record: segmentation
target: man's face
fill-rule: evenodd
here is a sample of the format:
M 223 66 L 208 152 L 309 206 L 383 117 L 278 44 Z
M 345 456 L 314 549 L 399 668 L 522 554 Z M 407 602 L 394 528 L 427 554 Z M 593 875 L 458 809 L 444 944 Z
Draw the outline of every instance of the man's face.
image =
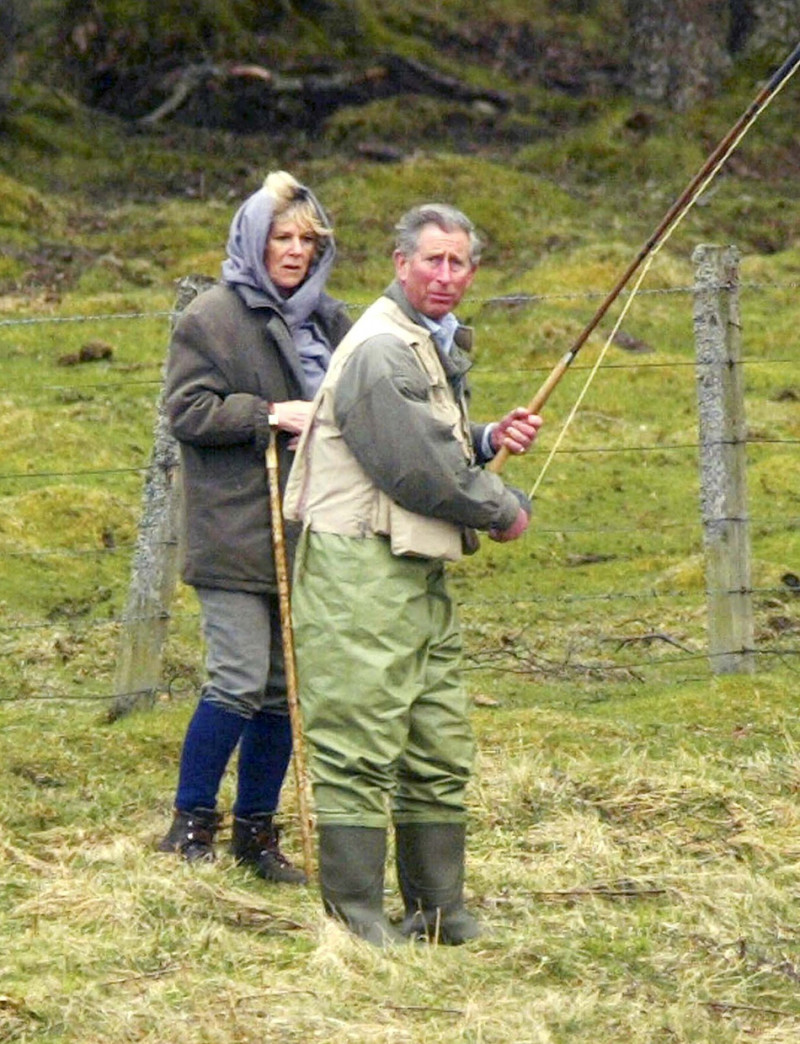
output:
M 477 267 L 471 263 L 469 256 L 469 237 L 465 231 L 445 232 L 435 224 L 427 224 L 420 231 L 417 251 L 409 258 L 395 250 L 394 257 L 396 275 L 410 304 L 419 312 L 436 321 L 456 308 L 472 281 Z

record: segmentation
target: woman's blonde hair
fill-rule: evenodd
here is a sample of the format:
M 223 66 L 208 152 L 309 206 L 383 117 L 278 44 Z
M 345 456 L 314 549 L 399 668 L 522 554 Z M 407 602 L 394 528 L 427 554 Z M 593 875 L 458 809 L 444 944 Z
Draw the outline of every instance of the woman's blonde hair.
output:
M 302 230 L 312 232 L 320 242 L 332 235 L 332 230 L 322 219 L 319 211 L 308 189 L 303 186 L 287 171 L 272 171 L 264 180 L 263 187 L 276 201 L 273 222 L 278 219 L 291 219 L 296 221 Z

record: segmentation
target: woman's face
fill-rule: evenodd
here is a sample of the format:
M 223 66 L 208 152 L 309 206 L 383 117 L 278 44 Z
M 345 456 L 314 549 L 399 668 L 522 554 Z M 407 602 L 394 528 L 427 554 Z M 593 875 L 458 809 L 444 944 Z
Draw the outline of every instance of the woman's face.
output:
M 285 218 L 274 221 L 271 227 L 266 246 L 264 260 L 267 271 L 274 285 L 280 290 L 289 291 L 296 289 L 306 278 L 315 252 L 317 239 L 313 232 L 302 228 L 293 218 Z

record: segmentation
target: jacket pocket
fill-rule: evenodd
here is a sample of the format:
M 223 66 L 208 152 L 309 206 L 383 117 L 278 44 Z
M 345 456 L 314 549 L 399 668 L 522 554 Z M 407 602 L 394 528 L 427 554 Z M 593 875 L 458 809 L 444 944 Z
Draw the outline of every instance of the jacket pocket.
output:
M 389 533 L 391 552 L 396 555 L 422 557 L 451 561 L 458 561 L 462 556 L 462 531 L 460 527 L 445 521 L 416 514 L 405 509 L 393 501 L 389 501 Z

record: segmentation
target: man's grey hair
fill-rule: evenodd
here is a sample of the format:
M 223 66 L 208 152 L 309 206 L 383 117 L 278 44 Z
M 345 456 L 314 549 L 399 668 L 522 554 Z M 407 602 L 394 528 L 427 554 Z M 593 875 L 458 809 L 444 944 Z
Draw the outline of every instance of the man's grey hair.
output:
M 427 225 L 434 224 L 447 233 L 462 231 L 466 233 L 469 239 L 469 257 L 472 264 L 477 265 L 480 260 L 483 244 L 471 220 L 461 211 L 447 204 L 437 203 L 426 203 L 413 208 L 404 214 L 395 226 L 396 239 L 395 244 L 396 250 L 406 258 L 411 258 L 418 248 L 421 230 Z

